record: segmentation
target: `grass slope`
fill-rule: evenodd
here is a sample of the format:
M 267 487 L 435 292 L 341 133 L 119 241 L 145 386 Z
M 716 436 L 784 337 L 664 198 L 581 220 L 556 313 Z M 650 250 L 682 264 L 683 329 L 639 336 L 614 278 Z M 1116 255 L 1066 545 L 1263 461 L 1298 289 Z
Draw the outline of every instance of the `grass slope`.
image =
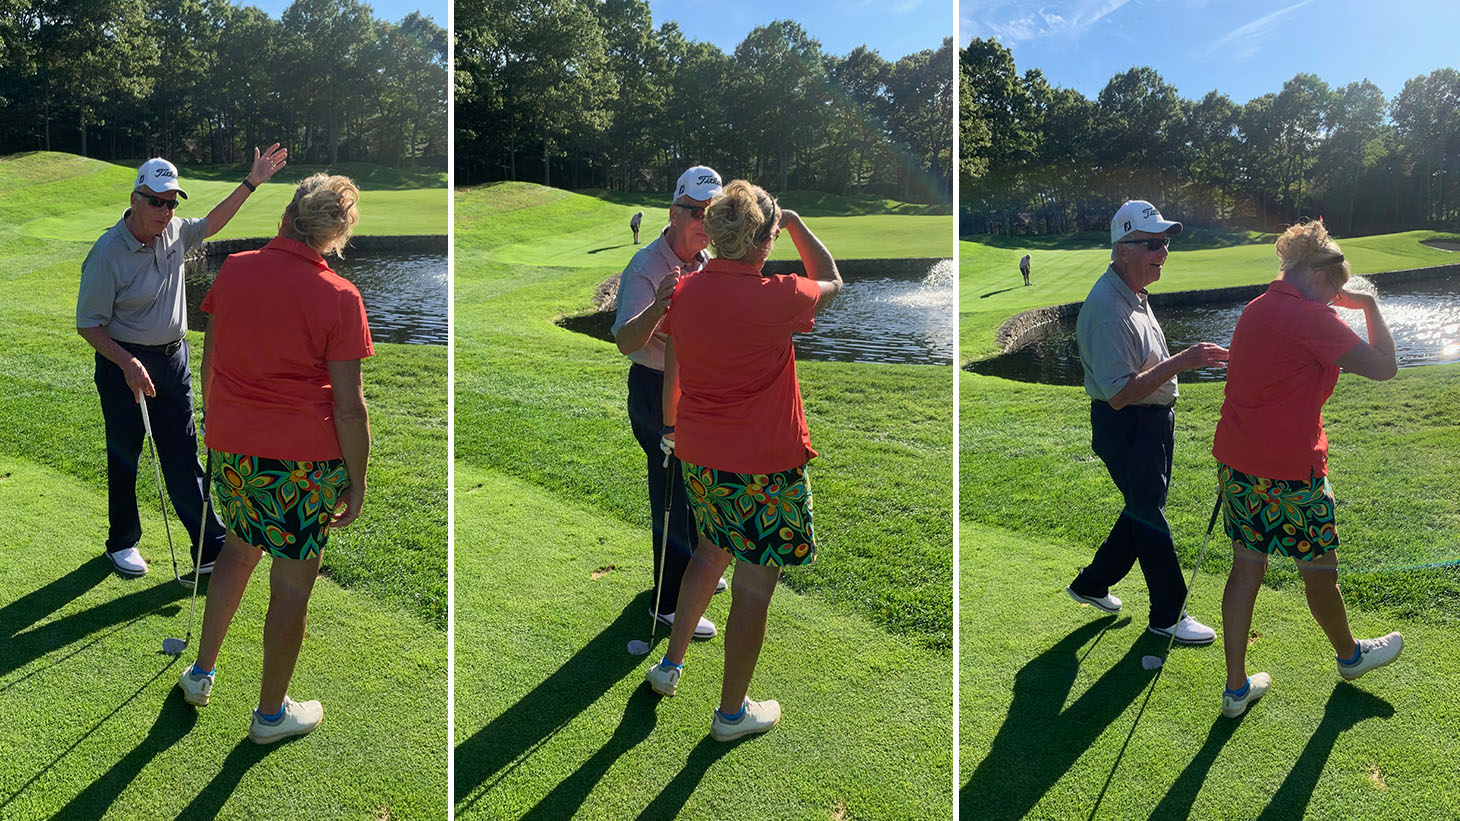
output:
M 530 184 L 503 182 L 474 188 L 484 207 L 500 213 L 491 220 L 491 235 L 480 231 L 481 240 L 493 245 L 493 258 L 504 263 L 530 266 L 587 267 L 609 272 L 619 272 L 637 250 L 627 224 L 634 211 L 644 210 L 640 241 L 650 242 L 668 222 L 668 207 L 661 197 L 650 199 L 638 195 L 608 199 Z M 786 207 L 808 206 L 806 216 L 812 229 L 837 258 L 952 257 L 951 219 L 947 216 L 905 212 L 927 210 L 887 201 L 858 200 L 793 192 L 780 199 Z M 797 259 L 793 242 L 777 242 L 772 259 Z
M 72 475 L 9 456 L 0 456 L 0 521 L 18 561 L 8 563 L 0 595 L 0 632 L 5 648 L 0 666 L 0 689 L 9 717 L 0 730 L 0 818 L 254 818 L 280 815 L 315 818 L 440 818 L 446 811 L 445 648 L 440 631 L 379 604 L 375 597 L 320 580 L 313 597 L 308 632 L 291 687 L 293 697 L 323 701 L 327 720 L 308 738 L 261 748 L 246 739 L 250 711 L 257 703 L 269 562 L 261 563 L 224 644 L 211 705 L 198 710 L 184 703 L 174 683 L 196 652 L 206 586 L 200 596 L 192 644 L 180 661 L 159 653 L 163 637 L 184 637 L 188 615 L 187 595 L 165 568 L 167 552 L 152 550 L 153 572 L 137 580 L 119 578 L 96 548 L 106 536 L 105 494 Z M 144 526 L 160 530 L 157 511 L 143 512 Z
M 1460 535 L 1459 496 L 1433 478 L 1452 474 L 1460 420 L 1460 366 L 1410 368 L 1386 384 L 1345 375 L 1324 410 L 1343 544 L 1341 578 L 1356 634 L 1403 630 L 1409 647 L 1398 664 L 1352 685 L 1337 683 L 1327 645 L 1308 614 L 1295 571 L 1274 561 L 1258 604 L 1250 669 L 1274 673 L 1274 691 L 1240 723 L 1218 717 L 1223 665 L 1220 649 L 1178 650 L 1148 703 L 1140 657 L 1164 647 L 1143 631 L 1147 592 L 1137 572 L 1119 587 L 1127 615 L 1103 621 L 1071 603 L 1060 589 L 1088 559 L 1119 511 L 1119 497 L 1089 446 L 1088 401 L 1080 388 L 1025 384 L 960 373 L 961 732 L 961 803 L 965 817 L 1124 818 L 1234 818 L 1454 816 L 1457 810 L 1455 772 L 1455 743 L 1456 709 L 1438 694 L 1454 689 L 1454 626 L 1460 619 L 1460 574 L 1453 565 Z M 1081 300 L 1108 256 L 1095 238 L 1049 240 L 1035 255 L 1034 288 L 1017 284 L 1018 248 L 964 242 L 961 263 L 963 361 L 994 355 L 993 332 L 1004 319 L 1031 306 Z M 1215 490 L 1210 445 L 1222 398 L 1221 384 L 1183 384 L 1169 514 L 1183 564 L 1194 562 Z M 1214 237 L 1196 250 L 1173 254 L 1161 287 L 1174 290 L 1265 282 L 1272 274 L 1270 244 L 1228 246 Z M 1345 250 L 1359 272 L 1445 263 L 1454 258 L 1419 244 L 1431 231 L 1344 240 Z M 1220 630 L 1219 601 L 1232 551 L 1214 543 L 1193 591 L 1192 613 Z M 984 792 L 995 784 L 1007 798 L 990 806 Z
M 468 740 L 538 734 L 501 716 L 530 715 L 539 703 L 531 693 L 555 693 L 581 674 L 596 688 L 551 713 L 564 728 L 581 726 L 571 716 L 603 716 L 631 738 L 647 733 L 638 662 L 624 653 L 624 642 L 643 627 L 621 626 L 582 655 L 580 642 L 620 618 L 635 626 L 647 580 L 647 512 L 642 489 L 643 456 L 630 434 L 623 402 L 626 361 L 611 345 L 556 327 L 552 320 L 589 309 L 593 287 L 623 261 L 547 267 L 516 262 L 513 248 L 551 242 L 555 225 L 583 223 L 608 207 L 591 198 L 530 185 L 500 184 L 457 192 L 456 260 L 457 656 L 458 799 L 465 810 L 513 813 L 539 806 L 554 818 L 566 789 L 604 818 L 637 811 L 644 781 L 584 781 L 603 758 L 583 762 L 583 747 L 533 754 L 538 770 L 507 792 L 497 785 L 516 780 L 514 765 Z M 951 373 L 941 368 L 798 362 L 810 427 L 821 457 L 814 462 L 820 549 L 817 565 L 789 573 L 771 618 L 784 619 L 792 607 L 827 615 L 877 645 L 911 644 L 915 669 L 947 669 L 951 639 Z M 770 640 L 766 665 L 795 667 L 787 685 L 846 698 L 847 662 L 807 662 L 827 640 L 795 629 Z M 948 749 L 937 721 L 884 739 L 884 748 L 934 769 L 918 775 L 929 785 L 903 791 L 922 811 L 945 812 L 952 795 L 938 792 L 950 774 L 933 751 Z M 657 804 L 708 801 L 678 768 L 705 729 L 698 712 L 682 743 L 652 744 L 654 783 L 674 782 Z M 759 802 L 759 767 L 728 754 L 733 765 L 719 768 L 732 783 L 722 801 Z M 544 529 L 471 500 L 478 483 L 483 497 L 501 497 L 565 524 Z M 852 752 L 834 745 L 824 766 L 801 767 L 796 780 L 825 782 Z M 933 674 L 923 697 L 936 710 L 951 702 L 951 679 Z M 827 813 L 838 796 L 808 792 L 804 812 Z M 583 572 L 610 565 L 629 567 L 610 584 L 596 582 Z M 538 642 L 528 663 L 503 663 L 504 654 Z M 506 674 L 515 681 L 508 693 L 474 694 Z M 890 683 L 869 681 L 865 695 L 896 699 Z M 576 557 L 572 570 L 558 570 L 559 560 L 539 558 L 546 550 Z M 530 563 L 478 556 L 530 549 Z M 508 742 L 522 754 L 544 741 Z M 691 761 L 721 753 L 698 745 Z M 755 687 L 776 685 L 768 672 Z M 863 800 L 846 792 L 848 807 Z M 906 799 L 880 798 L 883 807 Z

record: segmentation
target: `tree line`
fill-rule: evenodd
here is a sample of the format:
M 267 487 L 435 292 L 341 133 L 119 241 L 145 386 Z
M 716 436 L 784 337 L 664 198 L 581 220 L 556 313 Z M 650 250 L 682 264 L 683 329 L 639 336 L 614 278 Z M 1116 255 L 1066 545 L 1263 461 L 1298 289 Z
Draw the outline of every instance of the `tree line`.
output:
M 393 166 L 422 165 L 446 168 L 447 37 L 444 28 L 416 12 L 396 24 L 374 18 L 369 6 L 355 0 L 296 0 L 276 22 L 258 8 L 217 0 L 5 0 L 0 13 L 0 154 L 31 150 L 58 150 L 111 160 L 161 155 L 178 162 L 235 163 L 253 146 L 279 141 L 289 148 L 292 161 L 311 163 L 365 161 Z
M 685 167 L 703 162 L 732 177 L 746 177 L 774 190 L 809 189 L 835 193 L 868 193 L 926 202 L 952 201 L 952 42 L 890 62 L 863 45 L 843 57 L 830 54 L 796 22 L 776 21 L 752 30 L 730 55 L 711 44 L 688 40 L 673 21 L 655 28 L 646 0 L 496 0 L 457 6 L 455 80 L 457 181 L 462 184 L 496 180 L 525 180 L 571 188 L 597 187 L 627 191 L 667 190 Z
M 960 54 L 960 231 L 987 234 L 1056 233 L 1103 229 L 1119 203 L 1132 198 L 1152 200 L 1166 216 L 1191 223 L 1271 230 L 1305 217 L 1320 217 L 1340 234 L 1353 235 L 1422 228 L 1460 228 L 1460 72 L 1448 67 L 1411 79 L 1392 100 L 1367 79 L 1335 88 L 1311 73 L 1298 73 L 1277 91 L 1239 105 L 1215 89 L 1196 101 L 1184 98 L 1152 68 L 1137 67 L 1111 78 L 1093 102 L 1074 90 L 1052 87 L 1037 68 L 1018 74 L 1011 52 L 994 40 L 974 39 Z

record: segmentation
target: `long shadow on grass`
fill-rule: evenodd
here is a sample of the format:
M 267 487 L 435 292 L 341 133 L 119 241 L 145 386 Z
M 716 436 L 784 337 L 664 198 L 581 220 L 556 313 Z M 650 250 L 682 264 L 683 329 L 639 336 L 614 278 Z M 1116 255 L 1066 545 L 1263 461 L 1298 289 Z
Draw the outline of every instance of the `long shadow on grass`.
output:
M 637 821 L 654 821 L 677 818 L 688 800 L 712 765 L 734 748 L 754 737 L 745 738 L 729 743 L 718 742 L 707 736 L 691 752 L 685 765 L 674 778 L 637 817 Z
M 68 573 L 31 592 L 24 595 L 0 608 L 0 635 L 8 640 L 90 590 L 111 574 L 111 563 L 103 556 L 97 556 Z
M 1317 782 L 1340 734 L 1364 720 L 1376 717 L 1386 719 L 1394 715 L 1394 708 L 1386 701 L 1345 682 L 1336 686 L 1326 705 L 1322 720 L 1282 784 L 1257 820 L 1262 821 L 1303 817 Z
M 1195 757 L 1188 764 L 1150 816 L 1150 821 L 1156 821 L 1160 819 L 1187 818 L 1215 760 L 1247 714 L 1235 719 L 1218 716 L 1210 728 L 1205 742 Z
M 1022 818 L 1123 711 L 1135 700 L 1153 677 L 1138 661 L 1149 643 L 1140 639 L 1069 707 L 1064 706 L 1083 659 L 1108 630 L 1129 626 L 1129 619 L 1118 620 L 1112 615 L 1082 626 L 1021 668 L 1014 678 L 1013 699 L 1004 722 L 985 757 L 959 793 L 963 818 Z
M 631 695 L 622 718 L 612 737 L 586 762 L 579 766 L 572 775 L 560 782 L 529 811 L 522 817 L 524 821 L 535 819 L 546 821 L 573 817 L 602 777 L 619 758 L 647 738 L 657 721 L 656 708 L 661 699 L 646 686 L 640 686 Z M 656 817 L 673 818 L 673 814 Z
M 246 738 L 238 742 L 219 768 L 219 772 L 176 818 L 200 821 L 214 819 L 221 815 L 228 800 L 250 768 L 280 746 L 298 741 L 305 737 L 298 737 L 266 746 L 256 744 Z M 287 809 L 281 806 L 280 811 L 287 816 Z
M 172 688 L 147 736 L 131 751 L 100 777 L 93 781 L 51 818 L 55 819 L 98 818 L 104 816 L 115 800 L 149 763 L 159 754 L 177 743 L 192 729 L 197 719 L 197 711 L 183 700 L 180 690 Z
M 626 654 L 626 642 L 642 629 L 649 607 L 646 593 L 629 602 L 617 618 L 538 686 L 457 747 L 455 753 L 455 800 L 460 811 L 468 808 L 494 788 L 507 773 L 642 663 L 641 658 Z M 619 732 L 626 733 L 620 743 L 626 743 L 638 729 L 621 723 Z M 631 699 L 625 722 L 641 708 Z M 617 746 L 611 740 L 608 749 Z
M 100 728 L 104 724 L 134 700 L 150 685 L 170 670 L 177 659 L 174 657 L 160 668 L 113 709 L 94 723 L 90 728 L 33 775 L 0 803 L 0 818 L 9 818 L 3 811 L 17 797 L 32 785 L 42 775 L 54 768 L 57 764 Z M 101 813 L 84 814 L 80 817 L 99 817 Z M 75 817 L 62 814 L 57 817 Z M 154 732 L 159 727 L 155 723 Z M 159 725 L 163 718 L 159 717 Z
M 189 594 L 186 590 L 172 583 L 154 584 L 53 621 L 38 628 L 17 634 L 8 631 L 21 630 L 72 599 L 68 597 L 55 602 L 45 602 L 41 595 L 49 591 L 53 596 L 79 595 L 96 583 L 89 581 L 97 563 L 109 564 L 104 557 L 98 557 L 58 580 L 7 606 L 0 613 L 7 637 L 5 651 L 0 661 L 0 676 L 7 674 L 37 658 L 84 639 L 105 628 L 132 621 Z

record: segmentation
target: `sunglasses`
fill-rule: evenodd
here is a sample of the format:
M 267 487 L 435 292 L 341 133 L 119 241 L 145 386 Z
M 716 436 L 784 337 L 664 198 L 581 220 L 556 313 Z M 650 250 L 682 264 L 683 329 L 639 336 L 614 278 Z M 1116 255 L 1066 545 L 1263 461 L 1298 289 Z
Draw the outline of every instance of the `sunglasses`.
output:
M 162 198 L 137 192 L 139 196 L 146 200 L 149 205 L 155 208 L 166 208 L 173 211 L 179 204 L 178 199 L 170 199 Z
M 1127 240 L 1121 240 L 1116 244 L 1121 244 L 1144 245 L 1148 251 L 1155 251 L 1169 246 L 1170 242 L 1170 238 L 1165 236 L 1161 236 L 1147 239 Z
M 673 207 L 683 209 L 689 211 L 692 218 L 696 220 L 703 220 L 705 216 L 705 207 L 678 203 L 672 203 Z

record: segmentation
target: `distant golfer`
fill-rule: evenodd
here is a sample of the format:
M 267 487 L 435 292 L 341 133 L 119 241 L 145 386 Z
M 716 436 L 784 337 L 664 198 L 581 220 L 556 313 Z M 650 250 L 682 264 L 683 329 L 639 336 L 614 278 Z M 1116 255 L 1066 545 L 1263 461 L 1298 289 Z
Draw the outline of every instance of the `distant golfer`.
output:
M 1320 221 L 1291 226 L 1275 244 L 1281 270 L 1266 292 L 1246 305 L 1234 331 L 1225 397 L 1212 451 L 1218 464 L 1226 536 L 1233 544 L 1234 558 L 1222 602 L 1227 679 L 1221 712 L 1237 718 L 1270 688 L 1269 673 L 1246 674 L 1245 657 L 1255 601 L 1270 555 L 1292 557 L 1306 588 L 1308 607 L 1335 650 L 1339 676 L 1351 680 L 1397 659 L 1404 645 L 1398 631 L 1379 638 L 1355 641 L 1338 586 L 1334 496 L 1327 478 L 1327 442 L 1320 409 L 1335 387 L 1341 369 L 1381 382 L 1396 375 L 1395 343 L 1373 297 L 1344 290 L 1351 269 Z M 1363 310 L 1370 340 L 1364 343 L 1337 315 L 1330 305 Z
M 635 245 L 640 244 L 639 236 L 643 213 L 642 211 L 638 211 L 631 217 L 630 226 L 633 236 L 633 241 Z
M 685 466 L 684 488 L 693 506 L 699 541 L 679 593 L 676 621 L 664 659 L 645 673 L 656 693 L 674 696 L 691 636 L 687 617 L 702 613 L 728 564 L 736 562 L 726 635 L 721 699 L 711 723 L 711 736 L 723 742 L 772 729 L 782 717 L 778 701 L 750 701 L 747 692 L 765 636 L 768 607 L 783 565 L 809 564 L 815 558 L 811 490 L 806 464 L 814 457 L 797 379 L 792 334 L 812 330 L 815 315 L 838 295 L 843 285 L 831 254 L 794 212 L 783 210 L 764 190 L 738 179 L 710 204 L 705 220 L 716 255 L 701 271 L 681 281 L 665 324 L 668 335 L 664 400 L 665 436 Z M 806 268 L 806 276 L 762 276 L 761 269 L 782 229 L 788 230 Z
M 221 645 L 257 562 L 265 552 L 271 555 L 269 608 L 264 628 L 261 692 L 248 737 L 260 745 L 310 732 L 321 722 L 324 710 L 318 701 L 295 702 L 286 695 L 304 635 L 308 603 L 331 530 L 348 525 L 360 515 L 365 496 L 370 437 L 360 360 L 374 354 L 365 310 L 357 288 L 331 271 L 322 256 L 341 251 L 358 219 L 358 189 L 347 177 L 316 174 L 300 183 L 284 213 L 278 235 L 260 250 L 232 255 L 225 262 L 201 307 L 212 316 L 204 339 L 203 394 L 210 421 L 206 431 L 218 497 L 229 531 L 207 597 L 197 662 L 178 681 L 187 701 L 201 707 L 209 702 Z
M 1105 464 L 1125 503 L 1118 519 L 1091 561 L 1066 589 L 1078 601 L 1112 613 L 1121 609 L 1121 601 L 1108 591 L 1139 562 L 1150 593 L 1149 631 L 1183 644 L 1209 644 L 1215 640 L 1215 631 L 1181 611 L 1187 590 L 1164 511 L 1171 477 L 1178 372 L 1225 362 L 1227 350 L 1213 343 L 1200 343 L 1171 356 L 1163 332 L 1151 310 L 1145 288 L 1160 278 L 1170 238 L 1182 231 L 1182 223 L 1165 220 L 1149 201 L 1128 201 L 1117 211 L 1111 223 L 1112 262 L 1090 291 L 1078 315 L 1076 330 L 1086 392 L 1091 398 L 1092 448 Z
M 1020 261 L 1019 266 L 1025 287 L 1031 285 L 1030 275 L 1031 271 L 1031 255 L 1025 254 Z
M 677 489 L 670 498 L 669 489 L 681 485 L 681 467 L 672 457 L 666 470 L 660 444 L 665 340 L 657 331 L 679 277 L 701 269 L 710 257 L 704 251 L 709 241 L 704 226 L 705 207 L 721 190 L 721 178 L 713 169 L 697 165 L 685 171 L 677 181 L 670 210 L 668 226 L 660 236 L 636 253 L 620 276 L 616 318 L 612 328 L 619 351 L 632 360 L 628 375 L 628 413 L 633 434 L 645 453 L 655 573 L 661 589 L 652 590 L 650 601 L 660 603 L 655 617 L 663 624 L 673 626 L 681 579 L 691 556 L 694 537 L 692 518 L 687 500 Z M 718 634 L 714 624 L 700 616 L 694 630 L 695 637 L 708 640 Z M 662 569 L 659 557 L 661 538 L 667 525 L 669 532 Z M 672 501 L 666 526 L 664 514 Z
M 118 572 L 127 576 L 143 576 L 148 568 L 138 549 L 142 532 L 134 488 L 145 433 L 137 395 L 145 394 L 158 457 L 171 502 L 191 541 L 197 536 L 202 516 L 204 478 L 196 441 L 189 360 L 184 256 L 225 227 L 252 191 L 285 165 L 288 151 L 275 144 L 261 155 L 256 148 L 252 168 L 241 184 L 203 218 L 184 219 L 173 215 L 183 198 L 175 165 L 157 157 L 140 166 L 131 189 L 130 203 L 121 220 L 100 236 L 83 262 L 76 313 L 76 330 L 95 350 L 95 374 L 105 429 L 107 461 L 109 530 L 104 550 Z M 223 527 L 215 515 L 209 515 L 197 575 L 210 573 L 223 543 Z

